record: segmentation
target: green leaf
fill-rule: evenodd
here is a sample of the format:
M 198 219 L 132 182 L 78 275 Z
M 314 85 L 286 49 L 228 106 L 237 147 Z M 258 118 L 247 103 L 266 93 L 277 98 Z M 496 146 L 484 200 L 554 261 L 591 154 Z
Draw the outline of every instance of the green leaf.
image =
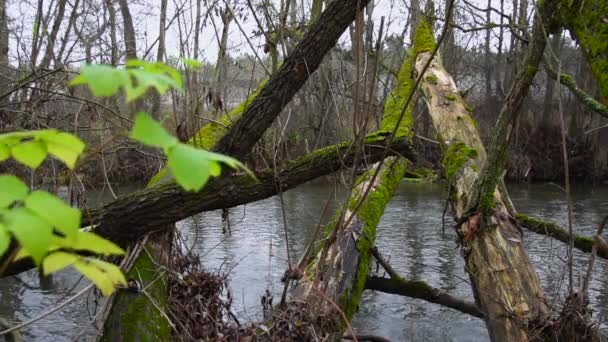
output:
M 89 232 L 85 232 L 79 231 L 77 236 L 76 243 L 72 247 L 73 249 L 78 250 L 85 250 L 96 254 L 107 255 L 124 255 L 124 251 L 118 246 L 112 242 L 101 237 L 93 233 Z
M 9 157 L 10 159 L 11 153 L 10 148 L 5 144 L 0 142 L 0 162 L 7 160 Z
M 7 211 L 4 215 L 7 225 L 8 230 L 13 234 L 18 241 L 31 255 L 38 266 L 48 250 L 52 234 L 52 226 L 47 223 L 30 210 L 22 207 Z
M 31 193 L 25 198 L 25 207 L 29 209 L 49 224 L 53 226 L 66 235 L 68 240 L 74 240 L 80 226 L 81 216 L 80 210 L 71 207 L 57 197 L 47 192 L 39 190 Z
M 75 263 L 74 267 L 97 286 L 102 292 L 103 296 L 110 296 L 118 285 L 126 286 L 126 280 L 118 267 L 112 264 L 95 259 L 87 258 L 82 258 Z
M 50 153 L 58 159 L 64 162 L 69 168 L 73 169 L 78 158 L 85 148 L 85 144 L 76 136 L 72 134 L 63 132 L 58 132 L 54 134 L 47 134 L 40 137 L 46 143 L 48 152 Z
M 26 184 L 21 181 L 20 179 L 13 175 L 0 175 L 0 209 L 9 207 L 13 202 L 22 200 L 28 195 L 29 189 Z
M 131 85 L 126 88 L 126 99 L 128 103 L 142 96 L 147 92 L 149 88 L 155 88 L 161 95 L 171 88 L 181 89 L 181 85 L 169 76 L 165 74 L 154 73 L 146 70 L 129 70 L 130 75 L 135 78 L 135 85 Z
M 166 75 L 171 78 L 174 84 L 174 88 L 178 89 L 182 89 L 183 84 L 181 75 L 179 71 L 172 67 L 166 64 L 162 63 L 150 63 L 145 61 L 137 60 L 130 60 L 125 64 L 129 67 L 134 67 L 142 69 L 147 72 L 153 74 Z M 133 70 L 132 68 L 128 70 Z
M 43 162 L 47 155 L 47 150 L 45 145 L 43 142 L 36 140 L 30 140 L 17 145 L 13 146 L 11 151 L 14 158 L 21 163 L 33 169 L 35 169 Z
M 6 228 L 1 222 L 0 225 L 0 255 L 4 255 L 10 245 L 11 237 Z
M 135 122 L 130 137 L 144 144 L 156 147 L 167 149 L 176 144 L 178 140 L 167 132 L 158 122 L 153 119 L 146 113 L 141 112 L 136 115 Z
M 184 58 L 183 61 L 184 63 L 187 67 L 195 70 L 200 68 L 203 66 L 203 62 L 193 59 Z
M 93 265 L 88 262 L 80 260 L 74 263 L 74 267 L 87 278 L 95 284 L 101 291 L 104 296 L 109 296 L 114 292 L 115 288 L 114 284 L 103 272 Z
M 228 156 L 208 151 L 204 151 L 205 153 L 205 157 L 211 160 L 215 161 L 220 162 L 229 166 L 234 169 L 239 169 L 244 171 L 252 178 L 256 179 L 255 174 L 243 164 L 238 160 Z
M 115 265 L 111 263 L 98 259 L 89 258 L 88 261 L 99 269 L 104 272 L 107 277 L 111 280 L 113 284 L 118 285 L 126 286 L 127 282 L 122 271 Z
M 178 184 L 188 191 L 199 191 L 206 183 L 210 175 L 210 162 L 205 156 L 205 151 L 197 149 L 191 146 L 179 143 L 172 147 L 167 151 L 168 159 L 168 165 Z
M 70 83 L 70 85 L 87 85 L 90 89 L 93 95 L 97 97 L 106 97 L 116 95 L 119 91 L 121 87 L 125 87 L 129 85 L 131 81 L 128 72 L 122 69 L 117 69 L 113 67 L 105 65 L 87 65 L 81 68 L 80 75 L 73 79 Z
M 71 265 L 78 261 L 80 257 L 74 254 L 59 251 L 49 254 L 43 261 L 43 271 L 44 275 L 48 275 Z

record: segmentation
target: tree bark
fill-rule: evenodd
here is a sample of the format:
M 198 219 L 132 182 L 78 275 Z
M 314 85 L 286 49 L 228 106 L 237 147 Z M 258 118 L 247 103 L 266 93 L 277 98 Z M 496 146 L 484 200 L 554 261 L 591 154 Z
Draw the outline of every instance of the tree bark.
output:
M 349 198 L 334 215 L 332 220 L 325 229 L 325 233 L 313 255 L 304 257 L 305 269 L 293 293 L 293 299 L 304 301 L 316 312 L 331 317 L 336 313 L 336 303 L 349 321 L 357 311 L 361 295 L 364 289 L 376 236 L 376 228 L 382 214 L 404 176 L 408 163 L 407 159 L 400 157 L 390 157 L 380 163 L 373 164 L 356 181 Z M 406 102 L 411 91 L 412 83 L 411 75 L 412 59 L 407 57 L 401 69 L 396 87 L 387 101 L 381 126 L 381 132 L 396 132 L 396 137 L 408 139 L 412 137 L 412 101 Z M 340 336 L 347 323 L 336 318 L 334 326 L 339 327 L 337 331 L 327 332 Z M 317 327 L 322 333 L 324 327 Z M 342 317 L 340 314 L 333 317 Z
M 282 109 L 293 97 L 320 64 L 324 56 L 336 43 L 338 39 L 350 23 L 354 20 L 357 6 L 365 7 L 370 0 L 335 0 L 329 4 L 317 21 L 312 24 L 310 28 L 295 48 L 290 56 L 285 59 L 278 72 L 273 74 L 266 85 L 248 107 L 241 118 L 218 143 L 213 150 L 239 158 L 247 154 L 274 120 L 280 113 Z
M 597 100 L 592 96 L 588 93 L 578 87 L 572 75 L 561 73 L 559 79 L 561 84 L 567 87 L 578 100 L 590 110 L 608 119 L 608 107 Z M 551 66 L 545 63 L 545 69 L 549 77 L 553 79 L 557 79 L 557 73 L 553 70 Z
M 450 185 L 449 199 L 455 218 L 461 225 L 457 230 L 477 304 L 486 315 L 486 322 L 492 341 L 525 341 L 531 337 L 524 321 L 542 318 L 546 313 L 541 284 L 523 247 L 522 240 L 515 220 L 505 204 L 506 194 L 493 191 L 496 207 L 488 221 L 493 223 L 484 227 L 476 220 L 480 217 L 468 213 L 468 203 L 473 192 L 479 169 L 486 162 L 486 153 L 474 120 L 468 112 L 453 80 L 443 67 L 440 59 L 437 55 L 426 72 L 421 86 L 433 123 L 440 138 L 444 155 L 444 166 Z M 430 57 L 430 52 L 424 52 L 417 55 L 415 67 L 416 73 L 420 73 Z M 427 35 L 432 38 L 430 31 Z
M 51 60 L 54 56 L 54 52 L 55 44 L 57 37 L 65 12 L 66 0 L 59 0 L 58 2 L 56 15 L 54 23 L 47 41 L 45 53 L 42 60 L 40 64 L 40 68 L 47 68 L 50 64 Z
M 135 280 L 140 284 L 140 291 L 120 290 L 108 300 L 113 300 L 108 317 L 105 319 L 101 341 L 171 341 L 171 326 L 166 316 L 168 287 L 166 271 L 163 267 L 170 269 L 171 248 L 174 225 L 167 225 L 167 230 L 150 235 L 143 248 L 127 275 L 128 281 Z
M 135 31 L 132 18 L 128 4 L 127 0 L 118 0 L 119 5 L 120 9 L 123 19 L 123 26 L 125 46 L 125 52 L 127 60 L 133 59 L 137 59 L 137 51 L 136 42 Z
M 434 288 L 422 281 L 418 280 L 412 280 L 388 278 L 371 276 L 367 278 L 365 285 L 365 289 L 400 295 L 412 298 L 420 299 L 454 309 L 477 318 L 484 318 L 484 314 L 475 304 L 453 296 L 440 289 Z
M 549 77 L 547 79 L 544 101 L 543 106 L 542 126 L 548 128 L 553 122 L 553 113 L 554 111 L 553 100 L 555 88 L 555 78 Z M 561 36 L 561 31 L 553 35 L 551 41 L 550 48 L 547 54 L 549 56 L 548 61 L 552 61 L 555 58 L 559 59 L 560 54 Z
M 246 175 L 235 175 L 210 181 L 202 192 L 186 192 L 173 182 L 169 182 L 123 196 L 97 209 L 85 210 L 83 214 L 83 226 L 96 225 L 94 231 L 102 236 L 122 245 L 126 245 L 152 232 L 165 230 L 164 226 L 181 220 L 201 212 L 232 207 L 264 199 L 276 195 L 276 183 L 274 170 L 267 170 L 257 174 L 257 181 Z M 311 180 L 353 166 L 356 157 L 350 141 L 339 144 L 325 147 L 288 162 L 285 168 L 277 176 L 283 190 L 286 191 Z M 358 166 L 375 163 L 381 159 L 386 151 L 391 155 L 398 154 L 415 161 L 416 156 L 408 140 L 404 138 L 394 139 L 390 145 L 386 145 L 390 136 L 383 132 L 369 134 L 365 141 L 365 155 L 360 157 Z M 32 268 L 26 264 L 14 264 L 2 276 L 12 275 Z
M 6 8 L 6 0 L 0 0 L 0 87 L 3 93 L 7 91 L 9 86 L 11 82 L 8 53 L 9 51 L 9 41 L 8 20 Z
M 159 25 L 159 33 L 157 54 L 156 58 L 156 62 L 161 63 L 164 61 L 165 49 L 165 26 L 167 10 L 167 4 L 168 0 L 161 0 L 160 14 Z M 155 90 L 152 95 L 152 99 L 151 116 L 157 120 L 161 120 L 161 97 L 159 93 Z
M 535 233 L 548 236 L 567 244 L 570 242 L 570 235 L 567 230 L 553 223 L 544 221 L 520 213 L 516 214 L 516 218 L 523 227 Z M 590 253 L 592 250 L 593 245 L 595 241 L 593 237 L 574 235 L 574 247 L 583 252 Z M 597 255 L 602 258 L 608 259 L 608 244 L 601 241 L 598 245 Z

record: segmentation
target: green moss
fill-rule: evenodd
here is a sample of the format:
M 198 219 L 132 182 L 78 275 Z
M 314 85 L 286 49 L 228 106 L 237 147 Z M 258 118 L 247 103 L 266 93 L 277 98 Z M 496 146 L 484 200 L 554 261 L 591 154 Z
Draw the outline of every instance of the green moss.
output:
M 435 47 L 435 39 L 428 23 L 423 19 L 416 30 L 413 48 L 410 50 L 400 69 L 397 80 L 397 85 L 392 91 L 385 104 L 383 119 L 381 125 L 381 131 L 392 131 L 401 115 L 405 102 L 409 95 L 414 81 L 413 76 L 413 68 L 417 55 L 423 52 L 432 51 Z M 401 137 L 412 137 L 413 133 L 411 129 L 413 123 L 412 110 L 412 105 L 414 101 L 411 101 L 398 128 L 396 136 Z M 426 78 L 432 80 L 434 75 Z
M 415 58 L 414 54 L 409 53 L 402 65 L 398 75 L 396 87 L 392 90 L 385 103 L 383 118 L 381 124 L 381 131 L 392 132 L 397 123 L 407 99 L 411 91 L 414 80 L 412 76 L 413 65 Z M 410 101 L 410 103 L 406 109 L 401 123 L 397 129 L 396 136 L 401 137 L 412 137 L 413 133 L 410 129 L 413 123 L 412 109 L 412 105 L 414 101 Z
M 456 101 L 458 99 L 456 95 L 452 94 L 450 94 L 445 97 L 448 101 Z
M 433 33 L 429 24 L 426 20 L 422 20 L 416 30 L 414 41 L 414 47 L 417 55 L 419 53 L 433 51 L 436 45 L 435 40 Z
M 590 66 L 604 102 L 608 104 L 608 23 L 606 20 L 606 13 L 608 13 L 608 2 L 604 1 L 561 1 L 559 5 L 560 18 L 564 25 L 568 27 L 579 44 Z
M 526 73 L 529 77 L 533 77 L 535 76 L 537 72 L 537 68 L 532 66 L 528 65 L 526 69 Z
M 438 83 L 438 77 L 437 79 L 436 75 L 430 75 L 426 77 L 427 82 L 433 85 L 437 85 Z
M 453 181 L 455 175 L 461 170 L 464 165 L 468 160 L 477 158 L 478 154 L 477 150 L 468 146 L 464 142 L 457 141 L 450 144 L 445 153 L 443 159 L 442 164 L 445 170 L 448 181 Z
M 467 103 L 467 102 L 463 100 L 463 104 L 465 108 L 469 113 L 469 114 L 473 115 L 472 114 L 474 110 L 474 108 Z
M 375 243 L 376 229 L 382 215 L 388 203 L 391 199 L 395 191 L 398 187 L 407 167 L 407 160 L 400 158 L 392 160 L 383 166 L 383 170 L 379 175 L 378 186 L 369 192 L 367 196 L 357 212 L 357 216 L 360 220 L 362 224 L 362 233 L 357 243 L 357 248 L 360 254 L 359 262 L 354 283 L 350 291 L 344 293 L 340 301 L 340 306 L 349 320 L 356 313 L 364 287 L 372 257 L 371 250 Z M 354 210 L 359 202 L 362 194 L 356 193 L 350 198 L 348 206 L 350 210 Z M 370 180 L 375 170 L 371 169 L 362 175 L 358 181 Z
M 125 341 L 141 341 L 145 342 L 162 341 L 166 341 L 170 340 L 171 334 L 171 327 L 166 319 L 150 301 L 147 296 L 141 293 L 126 291 L 119 291 L 113 305 L 124 306 L 122 307 L 112 307 L 112 314 L 118 317 L 110 317 L 106 323 L 113 322 L 117 319 L 120 326 L 121 339 Z M 151 283 L 159 275 L 155 272 L 158 268 L 152 259 L 151 261 L 149 254 L 144 251 L 139 255 L 127 277 L 131 279 L 141 280 L 144 287 Z M 166 284 L 166 279 L 158 279 L 145 290 L 150 296 L 156 300 L 161 309 L 166 307 L 168 290 Z M 115 340 L 114 331 L 108 331 L 111 326 L 107 326 L 102 338 L 108 341 Z
M 565 243 L 569 243 L 570 236 L 567 230 L 555 224 L 537 219 L 524 214 L 517 213 L 516 218 L 522 226 L 534 232 L 552 237 Z M 594 238 L 585 236 L 575 235 L 574 238 L 574 247 L 587 253 L 591 251 L 594 243 Z
M 475 128 L 479 129 L 479 125 L 477 121 L 471 116 L 473 115 L 467 115 L 463 117 L 470 122 Z

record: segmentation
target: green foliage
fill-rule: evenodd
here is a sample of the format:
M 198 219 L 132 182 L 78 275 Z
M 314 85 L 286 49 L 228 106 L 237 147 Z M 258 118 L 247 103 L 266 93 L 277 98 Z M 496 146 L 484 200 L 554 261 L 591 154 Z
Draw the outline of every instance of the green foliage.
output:
M 167 156 L 169 168 L 177 183 L 187 191 L 199 191 L 206 183 L 210 176 L 218 176 L 221 172 L 220 162 L 235 169 L 242 169 L 251 174 L 242 163 L 232 158 L 192 147 L 180 142 L 166 131 L 161 125 L 144 112 L 139 112 L 136 117 L 130 137 L 142 144 L 162 149 Z M 82 68 L 81 74 L 72 81 L 72 85 L 84 84 L 89 86 L 95 96 L 112 96 L 117 94 L 120 89 L 124 89 L 127 101 L 132 101 L 144 95 L 149 88 L 155 88 L 161 95 L 170 88 L 181 89 L 182 85 L 182 79 L 178 71 L 171 67 L 161 63 L 150 63 L 136 60 L 132 60 L 127 63 L 127 69 L 117 69 L 102 65 L 88 65 Z M 201 62 L 184 59 L 184 65 L 191 67 L 199 67 Z
M 77 269 L 98 286 L 105 295 L 111 294 L 116 284 L 127 285 L 118 266 L 88 257 L 82 257 L 76 252 L 81 252 L 105 255 L 120 255 L 124 253 L 118 246 L 92 233 L 79 231 L 81 219 L 81 212 L 77 209 L 71 207 L 54 195 L 44 191 L 38 190 L 30 192 L 28 188 L 23 182 L 13 175 L 0 175 L 0 186 L 3 190 L 0 196 L 0 254 L 4 254 L 9 246 L 11 238 L 15 238 L 22 247 L 13 260 L 18 260 L 25 257 L 31 257 L 36 265 L 42 265 L 45 274 L 49 274 L 66 266 L 58 267 L 58 263 L 69 258 Z M 96 268 L 85 266 L 89 264 L 103 265 L 103 269 Z M 108 276 L 113 282 L 108 282 Z M 81 271 L 85 269 L 87 273 Z
M 203 63 L 203 62 L 193 59 L 183 58 L 182 60 L 185 66 L 190 69 L 195 70 L 202 68 L 204 64 Z
M 181 186 L 186 190 L 191 191 L 199 191 L 207 182 L 210 176 L 219 176 L 221 172 L 221 164 L 227 165 L 234 169 L 242 169 L 249 172 L 245 166 L 237 160 L 230 157 L 200 149 L 181 143 L 175 138 L 165 131 L 165 129 L 148 115 L 144 113 L 139 113 L 136 118 L 134 126 L 131 134 L 131 138 L 144 144 L 160 148 L 164 151 L 168 158 L 168 166 L 176 181 Z
M 49 153 L 66 164 L 69 168 L 74 168 L 78 157 L 84 150 L 85 144 L 77 137 L 69 133 L 64 132 L 60 132 L 54 129 L 47 130 L 14 132 L 0 135 L 0 161 L 6 160 L 12 156 L 16 160 L 22 164 L 34 169 L 38 167 L 45 159 Z
M 21 247 L 19 251 L 12 259 L 16 260 L 26 257 L 31 257 L 36 265 L 42 266 L 46 275 L 68 265 L 66 260 L 71 260 L 75 267 L 92 281 L 107 295 L 113 292 L 116 285 L 127 285 L 124 277 L 117 266 L 90 257 L 84 258 L 76 253 L 76 250 L 88 253 L 109 255 L 114 254 L 119 255 L 125 253 L 114 244 L 91 233 L 80 232 L 81 212 L 77 209 L 70 206 L 54 195 L 42 190 L 30 191 L 27 185 L 14 175 L 0 175 L 0 250 L 0 255 L 4 255 L 8 250 L 11 239 L 15 238 Z M 31 168 L 36 168 L 51 154 L 63 162 L 70 168 L 74 168 L 77 160 L 85 147 L 84 143 L 74 135 L 56 130 L 41 130 L 37 131 L 14 132 L 0 135 L 0 160 L 6 160 L 12 156 L 17 161 Z
M 182 78 L 179 72 L 173 68 L 163 63 L 152 63 L 136 60 L 131 60 L 127 62 L 125 69 L 119 69 L 106 65 L 87 65 L 82 68 L 79 75 L 70 82 L 71 85 L 87 85 L 94 96 L 101 97 L 106 97 L 115 95 L 123 88 L 128 103 L 142 96 L 151 88 L 156 89 L 161 95 L 171 88 L 178 89 L 182 89 Z
M 604 1 L 560 1 L 559 6 L 559 13 L 561 21 L 573 34 L 573 36 L 579 44 L 590 66 L 604 103 L 608 103 L 608 25 L 606 17 L 606 13 L 608 13 L 608 2 Z
M 464 165 L 468 160 L 477 158 L 478 154 L 477 150 L 468 146 L 464 142 L 457 141 L 450 144 L 445 153 L 442 163 L 445 170 L 447 179 L 451 182 L 456 174 L 461 170 Z
M 113 243 L 92 233 L 80 231 L 81 213 L 78 209 L 69 206 L 53 194 L 39 190 L 32 191 L 19 179 L 12 175 L 0 175 L 0 255 L 6 254 L 13 238 L 22 246 L 16 254 L 9 256 L 14 260 L 29 257 L 48 275 L 71 265 L 96 285 L 105 296 L 111 294 L 117 286 L 126 286 L 125 277 L 117 266 L 96 258 L 90 255 L 121 255 L 125 252 Z M 211 176 L 219 176 L 222 164 L 249 172 L 239 161 L 229 157 L 200 149 L 181 143 L 148 115 L 141 112 L 136 118 L 131 137 L 144 144 L 162 149 L 169 158 L 169 168 L 180 185 L 187 190 L 200 190 Z M 182 80 L 178 71 L 164 64 L 133 60 L 128 62 L 125 70 L 102 65 L 87 65 L 70 84 L 75 85 L 87 85 L 95 96 L 113 96 L 123 89 L 128 102 L 143 96 L 151 87 L 161 94 L 172 88 L 181 90 Z M 50 154 L 63 162 L 72 170 L 85 146 L 79 138 L 71 134 L 54 130 L 16 132 L 0 135 L 0 162 L 11 158 L 35 170 Z M 200 62 L 184 60 L 185 65 L 193 68 L 201 66 Z

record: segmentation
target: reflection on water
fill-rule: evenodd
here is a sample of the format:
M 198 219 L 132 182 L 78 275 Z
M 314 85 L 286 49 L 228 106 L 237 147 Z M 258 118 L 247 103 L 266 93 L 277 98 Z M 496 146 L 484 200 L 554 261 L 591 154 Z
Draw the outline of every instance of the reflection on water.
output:
M 231 235 L 222 233 L 221 213 L 217 211 L 197 215 L 178 224 L 188 246 L 194 246 L 208 267 L 230 272 L 230 285 L 234 299 L 234 310 L 241 320 L 259 320 L 262 316 L 260 297 L 267 288 L 278 298 L 282 289 L 280 279 L 287 264 L 285 237 L 280 200 L 275 197 L 230 210 Z M 378 229 L 377 245 L 390 260 L 392 265 L 405 276 L 426 281 L 434 286 L 461 297 L 473 300 L 471 291 L 451 226 L 442 234 L 441 217 L 445 201 L 445 192 L 442 185 L 414 184 L 404 183 L 384 214 Z M 488 341 L 488 336 L 484 324 L 479 320 L 440 306 L 403 297 L 370 291 L 366 291 L 353 325 L 357 331 L 385 336 L 395 341 Z M 54 277 L 52 283 L 41 289 L 35 272 L 20 276 L 23 280 L 36 288 L 29 289 L 13 278 L 0 282 L 0 315 L 12 321 L 23 321 L 35 316 L 49 306 L 57 302 L 74 284 L 78 278 L 75 274 L 67 272 Z M 295 259 L 299 258 L 311 238 L 326 200 L 333 188 L 326 185 L 307 185 L 288 192 L 284 196 L 290 256 Z M 565 225 L 567 216 L 561 191 L 553 185 L 510 185 L 511 196 L 518 210 Z M 549 294 L 554 295 L 563 284 L 565 245 L 539 235 L 526 233 L 526 246 Z M 88 322 L 87 306 L 83 300 L 30 327 L 26 334 L 29 340 L 59 341 L 72 339 Z M 602 216 L 608 214 L 608 187 L 576 186 L 573 194 L 574 204 L 574 226 L 580 234 L 592 235 Z M 600 258 L 591 287 L 595 308 L 603 317 L 608 313 L 608 274 L 606 261 Z M 331 214 L 346 193 L 340 190 L 331 197 L 327 217 Z M 583 270 L 586 263 L 586 257 L 577 252 L 575 259 L 578 270 Z M 96 303 L 88 299 L 89 313 Z

